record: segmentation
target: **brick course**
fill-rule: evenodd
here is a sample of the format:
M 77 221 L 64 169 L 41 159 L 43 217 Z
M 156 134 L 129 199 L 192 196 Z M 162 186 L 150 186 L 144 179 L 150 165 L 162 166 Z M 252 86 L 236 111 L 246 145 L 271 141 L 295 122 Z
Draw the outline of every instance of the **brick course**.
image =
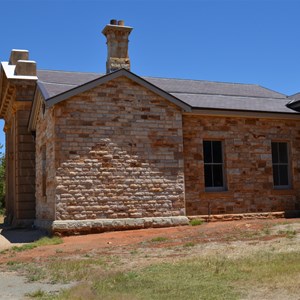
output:
M 220 214 L 269 212 L 299 209 L 300 149 L 300 121 L 295 120 L 231 117 L 184 115 L 183 119 L 185 174 L 186 207 L 187 215 L 197 215 Z M 222 140 L 224 148 L 225 175 L 227 190 L 220 192 L 206 192 L 204 184 L 203 140 Z M 275 190 L 273 186 L 271 141 L 284 141 L 289 143 L 292 179 L 292 188 L 287 190 Z

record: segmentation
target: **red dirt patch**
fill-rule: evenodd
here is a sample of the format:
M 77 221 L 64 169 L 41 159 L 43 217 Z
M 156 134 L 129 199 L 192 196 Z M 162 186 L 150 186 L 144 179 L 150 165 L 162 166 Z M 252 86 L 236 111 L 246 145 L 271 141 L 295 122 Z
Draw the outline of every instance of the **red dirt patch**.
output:
M 92 251 L 103 253 L 121 252 L 125 249 L 134 250 L 141 247 L 154 248 L 164 248 L 192 243 L 222 242 L 240 240 L 245 240 L 272 239 L 279 235 L 269 234 L 264 236 L 260 236 L 263 230 L 276 224 L 300 222 L 300 219 L 280 219 L 268 220 L 264 219 L 258 220 L 205 223 L 199 226 L 186 226 L 167 228 L 158 228 L 111 232 L 77 236 L 63 237 L 63 244 L 48 246 L 43 246 L 22 252 L 17 252 L 13 253 L 9 252 L 1 254 L 0 263 L 5 263 L 9 261 L 17 261 L 19 262 L 37 260 L 44 260 L 53 257 L 66 257 L 78 253 L 83 254 Z

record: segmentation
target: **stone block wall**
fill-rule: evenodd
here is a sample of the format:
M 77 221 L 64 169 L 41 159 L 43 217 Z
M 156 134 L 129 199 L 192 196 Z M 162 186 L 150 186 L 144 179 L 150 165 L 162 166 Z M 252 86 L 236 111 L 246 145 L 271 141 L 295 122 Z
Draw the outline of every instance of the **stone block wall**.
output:
M 36 218 L 39 222 L 46 221 L 51 221 L 55 220 L 55 198 L 56 179 L 55 177 L 56 173 L 55 164 L 56 166 L 55 157 L 55 148 L 54 144 L 55 142 L 54 129 L 55 123 L 53 115 L 53 109 L 51 108 L 46 110 L 41 106 L 38 117 L 36 132 Z
M 100 86 L 57 104 L 53 107 L 53 119 L 51 124 L 55 124 L 54 135 L 49 134 L 49 143 L 54 145 L 50 140 L 55 141 L 54 156 L 56 161 L 52 162 L 56 169 L 55 182 L 55 195 L 56 211 L 55 220 L 69 220 L 159 217 L 168 217 L 185 215 L 182 122 L 182 114 L 179 108 L 166 100 L 124 77 L 120 77 Z M 50 130 L 40 127 L 36 134 L 46 135 Z M 41 155 L 37 154 L 37 168 L 41 170 Z M 37 172 L 37 186 L 41 185 L 40 178 Z M 36 201 L 41 202 L 39 194 Z M 49 193 L 47 189 L 47 202 Z M 44 143 L 39 141 L 39 145 Z
M 18 220 L 35 220 L 35 145 L 34 138 L 28 130 L 27 125 L 29 114 L 29 109 L 22 109 L 21 106 L 15 115 L 16 125 L 15 164 L 15 186 L 16 192 L 15 196 L 16 206 L 16 211 L 15 218 Z
M 185 172 L 186 210 L 188 215 L 228 214 L 237 213 L 248 213 L 282 211 L 300 209 L 300 125 L 300 121 L 295 120 L 231 117 L 184 115 L 183 121 Z M 219 140 L 223 142 L 225 178 L 226 182 L 226 190 L 219 192 L 205 192 L 203 153 L 203 140 Z M 292 181 L 292 189 L 282 190 L 277 190 L 273 188 L 271 141 L 281 141 L 288 142 L 290 149 L 290 165 Z

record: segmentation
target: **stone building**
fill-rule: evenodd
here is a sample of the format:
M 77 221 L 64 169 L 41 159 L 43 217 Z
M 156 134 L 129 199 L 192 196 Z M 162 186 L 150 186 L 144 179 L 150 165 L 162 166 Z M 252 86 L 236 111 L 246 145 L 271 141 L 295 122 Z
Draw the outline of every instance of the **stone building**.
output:
M 12 50 L 9 62 L 1 62 L 0 85 L 0 116 L 5 120 L 7 177 L 6 181 L 6 199 L 7 221 L 16 224 L 32 223 L 59 232 L 96 232 L 108 230 L 182 225 L 195 216 L 214 219 L 236 219 L 244 217 L 281 216 L 288 212 L 297 212 L 300 208 L 300 119 L 297 111 L 299 94 L 290 97 L 257 85 L 146 77 L 141 77 L 131 72 L 128 51 L 128 37 L 133 28 L 124 25 L 123 21 L 112 21 L 102 30 L 107 39 L 108 55 L 106 65 L 106 74 L 37 70 L 35 62 L 29 60 L 28 50 Z

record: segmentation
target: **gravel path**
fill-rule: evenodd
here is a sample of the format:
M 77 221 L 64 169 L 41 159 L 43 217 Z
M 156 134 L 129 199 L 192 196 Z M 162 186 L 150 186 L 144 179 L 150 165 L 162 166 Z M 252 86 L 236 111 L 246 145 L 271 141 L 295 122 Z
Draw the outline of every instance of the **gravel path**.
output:
M 32 299 L 25 295 L 31 293 L 41 290 L 40 291 L 55 293 L 65 288 L 68 288 L 72 285 L 68 284 L 50 284 L 38 282 L 29 282 L 26 277 L 20 275 L 15 272 L 0 272 L 0 300 L 7 300 Z M 0 251 L 11 248 L 13 246 L 17 246 L 21 245 L 25 243 L 32 242 L 36 240 L 45 235 L 42 231 L 30 229 L 16 229 L 4 228 L 1 225 L 0 230 Z
M 16 300 L 31 299 L 28 297 L 26 297 L 26 294 L 35 292 L 39 290 L 49 293 L 55 293 L 63 289 L 71 288 L 71 284 L 50 284 L 38 282 L 28 282 L 24 276 L 21 276 L 14 272 L 0 272 L 0 300 Z

